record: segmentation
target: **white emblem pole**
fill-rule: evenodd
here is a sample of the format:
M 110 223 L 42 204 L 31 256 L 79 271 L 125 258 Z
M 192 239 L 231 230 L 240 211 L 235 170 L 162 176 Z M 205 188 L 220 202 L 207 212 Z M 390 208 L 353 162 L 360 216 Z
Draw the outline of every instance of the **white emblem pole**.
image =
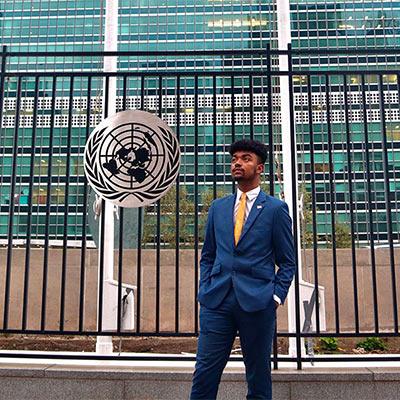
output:
M 116 309 L 117 299 L 110 283 L 113 279 L 114 259 L 114 206 L 110 201 L 105 201 L 105 206 L 103 210 L 105 221 L 104 232 L 102 232 L 101 225 L 101 218 L 99 219 L 100 227 L 100 234 L 99 243 L 103 242 L 101 236 L 104 233 L 104 248 L 99 247 L 99 261 L 102 250 L 104 253 L 104 267 L 103 282 L 100 282 L 100 273 L 99 276 L 99 288 L 103 284 L 103 297 L 102 330 L 112 329 L 115 324 L 116 317 L 114 311 Z M 106 0 L 104 44 L 104 51 L 117 51 L 118 47 L 118 0 Z M 116 77 L 110 77 L 109 80 L 107 105 L 105 96 L 106 90 L 106 80 L 104 77 L 103 94 L 103 118 L 106 117 L 104 113 L 106 106 L 108 117 L 116 113 Z M 112 336 L 97 336 L 96 353 L 108 354 L 113 352 Z M 117 72 L 117 56 L 104 56 L 104 72 Z M 99 262 L 99 273 L 100 271 L 100 260 Z
M 292 185 L 298 186 L 297 150 L 293 155 L 291 149 L 291 119 L 284 117 L 290 115 L 294 111 L 290 109 L 289 76 L 280 76 L 280 81 L 281 111 L 282 149 L 284 180 L 284 188 L 285 200 L 288 205 L 291 215 L 293 207 Z M 291 43 L 291 30 L 290 7 L 289 0 L 277 0 L 277 14 L 278 46 L 279 50 L 287 50 L 287 46 Z M 292 284 L 289 291 L 287 300 L 288 314 L 288 330 L 292 333 L 296 331 L 295 298 L 294 284 Z M 300 286 L 302 281 L 301 249 L 300 226 L 298 222 L 297 236 L 298 272 Z M 279 58 L 279 71 L 288 71 L 288 57 L 282 54 Z M 296 355 L 296 338 L 289 338 L 289 355 L 295 357 Z M 292 167 L 295 167 L 295 181 L 292 180 Z M 296 135 L 293 136 L 294 148 L 297 149 L 296 140 Z M 297 212 L 297 221 L 300 221 L 299 217 L 299 212 Z

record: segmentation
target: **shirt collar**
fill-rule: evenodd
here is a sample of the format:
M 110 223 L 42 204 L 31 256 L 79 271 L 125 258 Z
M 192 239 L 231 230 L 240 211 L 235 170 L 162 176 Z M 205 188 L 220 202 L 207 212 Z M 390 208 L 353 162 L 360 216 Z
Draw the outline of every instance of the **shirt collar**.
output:
M 260 186 L 257 187 L 247 192 L 246 193 L 248 200 L 251 201 L 255 200 L 259 194 L 261 189 Z M 241 196 L 243 192 L 238 188 L 237 187 L 237 192 L 236 201 L 239 201 Z

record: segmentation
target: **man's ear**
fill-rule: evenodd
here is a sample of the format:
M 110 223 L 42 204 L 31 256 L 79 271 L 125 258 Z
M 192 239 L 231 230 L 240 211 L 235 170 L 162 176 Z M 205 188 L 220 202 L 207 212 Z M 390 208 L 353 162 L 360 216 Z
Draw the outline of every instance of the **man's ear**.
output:
M 257 165 L 257 171 L 260 175 L 261 174 L 264 172 L 264 164 L 261 163 Z

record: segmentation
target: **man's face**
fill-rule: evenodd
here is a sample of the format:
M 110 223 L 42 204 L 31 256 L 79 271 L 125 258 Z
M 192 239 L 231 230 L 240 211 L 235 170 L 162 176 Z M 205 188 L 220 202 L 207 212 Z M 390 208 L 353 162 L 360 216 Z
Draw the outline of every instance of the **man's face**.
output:
M 264 166 L 260 162 L 259 158 L 255 153 L 248 151 L 238 151 L 233 154 L 231 161 L 231 173 L 234 180 L 239 181 L 247 181 L 251 182 L 259 178 L 259 176 L 263 171 Z

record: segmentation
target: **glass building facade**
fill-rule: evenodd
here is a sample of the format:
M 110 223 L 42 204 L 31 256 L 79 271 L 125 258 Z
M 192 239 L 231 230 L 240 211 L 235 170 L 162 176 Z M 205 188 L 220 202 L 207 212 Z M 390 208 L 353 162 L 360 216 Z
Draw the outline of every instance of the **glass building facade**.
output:
M 327 131 L 326 88 L 329 87 L 332 138 L 334 143 L 334 184 L 337 221 L 348 225 L 349 199 L 346 164 L 346 128 L 344 114 L 344 78 L 336 75 L 329 78 L 310 76 L 311 90 L 312 124 L 309 120 L 308 80 L 300 70 L 318 70 L 397 68 L 397 54 L 375 54 L 373 50 L 400 47 L 400 2 L 358 0 L 342 2 L 327 0 L 291 0 L 290 4 L 292 48 L 321 50 L 320 54 L 311 56 L 299 55 L 294 57 L 293 64 L 299 75 L 294 81 L 295 122 L 299 151 L 299 180 L 307 191 L 311 191 L 311 174 L 316 180 L 317 233 L 322 243 L 332 230 L 329 205 L 331 188 L 327 150 Z M 86 112 L 89 105 L 91 130 L 102 119 L 102 79 L 93 79 L 90 106 L 87 100 L 87 81 L 78 77 L 74 80 L 70 99 L 70 78 L 57 78 L 55 89 L 52 78 L 43 78 L 37 82 L 32 78 L 22 79 L 16 178 L 14 239 L 25 239 L 26 230 L 29 175 L 34 174 L 32 228 L 32 238 L 40 240 L 44 238 L 48 197 L 51 205 L 49 220 L 51 240 L 60 240 L 64 234 L 65 213 L 67 209 L 68 240 L 80 240 L 82 217 L 86 210 L 83 204 L 83 152 L 86 140 Z M 276 1 L 244 0 L 139 0 L 120 0 L 118 50 L 150 52 L 172 50 L 238 50 L 233 56 L 120 56 L 118 62 L 119 71 L 172 71 L 233 69 L 244 71 L 266 68 L 266 56 L 240 54 L 241 50 L 277 48 Z M 197 170 L 200 191 L 212 186 L 214 178 L 213 138 L 214 132 L 213 106 L 216 100 L 217 168 L 217 188 L 231 190 L 226 149 L 232 138 L 232 126 L 235 125 L 235 138 L 248 137 L 251 131 L 256 139 L 266 141 L 273 134 L 279 162 L 281 117 L 278 106 L 274 112 L 273 131 L 269 132 L 266 116 L 268 112 L 266 78 L 255 79 L 251 85 L 246 77 L 235 79 L 235 91 L 229 78 L 217 77 L 215 95 L 210 89 L 214 85 L 210 76 L 198 80 L 198 104 L 194 104 L 194 78 L 182 78 L 180 98 L 180 138 L 183 152 L 181 178 L 190 196 L 193 191 L 193 176 Z M 105 0 L 32 1 L 4 0 L 0 2 L 0 42 L 12 51 L 94 51 L 103 49 Z M 368 241 L 367 231 L 373 230 L 378 240 L 387 240 L 384 186 L 382 176 L 382 131 L 376 75 L 369 75 L 364 87 L 368 93 L 368 135 L 371 141 L 369 168 L 373 171 L 374 228 L 367 225 L 366 196 L 367 185 L 361 76 L 349 76 L 352 148 L 357 237 L 360 243 Z M 5 81 L 2 129 L 0 139 L 0 239 L 7 240 L 11 187 L 12 157 L 15 129 L 17 79 L 10 78 Z M 129 78 L 126 108 L 142 108 L 159 114 L 173 127 L 177 126 L 176 80 L 163 79 L 160 86 L 157 78 L 145 78 L 145 103 L 141 104 L 141 78 Z M 388 115 L 386 119 L 389 144 L 389 168 L 392 173 L 390 188 L 393 205 L 393 230 L 399 236 L 398 217 L 400 153 L 398 149 L 400 130 L 397 75 L 389 74 L 384 77 L 385 102 Z M 5 69 L 23 71 L 103 71 L 102 58 L 88 55 L 69 57 L 10 57 Z M 34 170 L 30 168 L 34 106 L 36 84 L 39 90 L 37 117 Z M 371 54 L 347 55 L 346 49 L 371 49 Z M 122 80 L 118 81 L 117 107 L 122 109 Z M 310 134 L 315 144 L 315 161 L 313 166 L 310 157 Z M 325 49 L 342 49 L 343 53 L 336 55 L 322 54 Z M 47 150 L 52 138 L 53 156 L 51 161 Z M 54 123 L 51 127 L 51 108 L 55 108 Z M 53 178 L 48 186 L 49 164 Z M 54 89 L 56 94 L 54 105 L 50 98 Z M 198 159 L 193 148 L 196 143 L 199 150 Z M 232 98 L 235 110 L 232 124 Z M 275 89 L 273 100 L 279 102 Z M 196 120 L 195 107 L 200 111 Z

